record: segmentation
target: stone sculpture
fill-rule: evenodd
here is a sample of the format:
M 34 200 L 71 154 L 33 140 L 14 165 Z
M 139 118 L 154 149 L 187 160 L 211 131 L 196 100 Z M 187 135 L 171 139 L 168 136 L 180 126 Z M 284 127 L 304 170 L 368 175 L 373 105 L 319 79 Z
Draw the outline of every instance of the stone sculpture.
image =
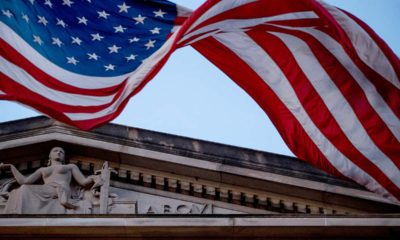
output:
M 0 169 L 10 169 L 16 181 L 20 186 L 7 194 L 8 199 L 3 213 L 24 214 L 61 214 L 69 212 L 78 213 L 91 213 L 97 197 L 94 193 L 104 184 L 104 178 L 100 175 L 93 175 L 86 178 L 75 164 L 65 164 L 65 151 L 59 147 L 54 147 L 49 154 L 48 166 L 40 168 L 30 175 L 26 177 L 22 175 L 14 165 L 0 163 Z M 71 187 L 72 178 L 80 186 Z M 41 180 L 44 184 L 34 184 Z M 8 181 L 9 186 L 13 181 Z

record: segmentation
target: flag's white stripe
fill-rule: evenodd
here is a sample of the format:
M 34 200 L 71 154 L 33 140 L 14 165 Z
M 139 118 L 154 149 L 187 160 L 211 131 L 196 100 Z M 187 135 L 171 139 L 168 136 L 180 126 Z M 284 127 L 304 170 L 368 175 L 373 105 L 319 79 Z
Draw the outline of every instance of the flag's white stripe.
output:
M 179 25 L 175 26 L 171 29 L 171 33 L 173 33 L 177 31 L 181 28 L 181 26 L 177 26 Z
M 328 74 L 318 61 L 316 57 L 306 43 L 297 37 L 288 34 L 275 32 L 269 32 L 282 40 L 292 53 L 297 63 L 303 71 L 312 85 L 327 107 L 338 124 L 352 144 L 356 148 L 367 158 L 373 163 L 399 187 L 400 187 L 400 172 L 396 165 L 377 147 L 368 134 L 360 121 L 347 101 L 338 88 L 333 82 Z
M 327 34 L 323 32 L 316 29 L 310 28 L 302 28 L 301 31 L 308 33 L 316 38 L 321 44 L 325 46 L 327 50 L 331 52 L 344 66 L 359 85 L 362 89 L 366 96 L 369 102 L 373 108 L 385 123 L 390 130 L 399 142 L 400 140 L 400 120 L 393 112 L 382 97 L 377 91 L 373 84 L 369 81 L 363 73 L 346 53 L 342 46 L 340 44 Z
M 180 43 L 187 40 L 194 36 L 218 30 L 218 31 L 231 32 L 238 31 L 242 31 L 247 28 L 250 27 L 274 21 L 294 20 L 305 19 L 315 19 L 319 17 L 313 11 L 307 11 L 303 12 L 288 13 L 279 15 L 260 18 L 248 19 L 231 19 L 218 22 L 208 25 L 187 34 L 178 42 Z M 192 43 L 200 39 L 191 40 L 191 44 Z
M 360 184 L 381 195 L 387 197 L 396 202 L 398 201 L 373 178 L 369 174 L 365 172 L 352 162 L 337 149 L 321 132 L 313 122 L 303 107 L 288 80 L 282 71 L 268 54 L 248 36 L 244 33 L 240 32 L 234 33 L 227 33 L 214 36 L 217 40 L 233 51 L 257 73 L 272 90 L 276 93 L 279 98 L 287 107 L 319 149 L 333 166 L 344 175 L 353 179 Z
M 6 93 L 0 90 L 0 95 L 6 95 Z
M 98 89 L 112 87 L 119 84 L 126 79 L 129 74 L 127 74 L 115 77 L 103 77 L 87 76 L 74 73 L 66 70 L 56 65 L 44 57 L 33 48 L 26 42 L 17 34 L 10 28 L 2 22 L 0 22 L 0 37 L 9 44 L 31 62 L 35 64 L 41 70 L 51 76 L 69 85 L 84 89 Z
M 211 36 L 217 35 L 216 34 L 221 31 L 219 29 L 215 29 L 215 30 L 200 35 L 195 38 L 191 39 L 189 42 L 185 43 L 185 45 L 183 46 L 187 46 L 192 44 L 196 42 Z
M 144 61 L 142 65 L 138 68 L 132 74 L 129 78 L 123 92 L 117 100 L 113 104 L 106 108 L 100 111 L 93 113 L 64 113 L 64 115 L 73 121 L 79 121 L 95 119 L 109 115 L 113 113 L 117 110 L 119 105 L 136 89 L 145 78 L 150 71 L 154 68 L 154 63 L 160 62 L 170 51 L 172 47 L 175 43 L 175 40 L 179 32 L 176 32 L 171 36 L 163 46 L 152 55 Z
M 203 22 L 219 14 L 230 10 L 239 7 L 243 5 L 257 1 L 258 0 L 238 0 L 234 1 L 230 0 L 223 0 L 213 6 L 209 9 L 203 14 L 193 23 L 191 25 L 185 33 L 189 32 L 194 28 Z
M 400 89 L 400 82 L 392 65 L 378 45 L 362 27 L 355 22 L 355 21 L 340 10 L 332 6 L 321 1 L 320 3 L 327 9 L 341 26 L 346 33 L 349 37 L 358 55 L 367 65 L 373 69 L 399 89 Z
M 36 93 L 52 101 L 72 106 L 97 106 L 110 103 L 115 95 L 96 97 L 98 96 L 93 96 L 74 94 L 67 93 L 59 91 L 49 88 L 41 83 L 35 79 L 24 70 L 13 64 L 7 61 L 7 60 L 0 56 L 0 71 L 7 76 L 12 79 L 16 82 Z

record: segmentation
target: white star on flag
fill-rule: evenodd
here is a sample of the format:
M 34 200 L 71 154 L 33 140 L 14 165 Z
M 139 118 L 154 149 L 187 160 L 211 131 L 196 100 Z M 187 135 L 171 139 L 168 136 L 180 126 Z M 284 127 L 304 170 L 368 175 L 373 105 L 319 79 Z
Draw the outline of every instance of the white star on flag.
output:
M 90 57 L 87 58 L 92 59 L 97 61 L 99 57 L 100 59 L 100 56 L 99 56 L 95 53 L 90 53 L 86 54 Z
M 114 71 L 115 69 L 115 65 L 109 64 L 104 66 L 105 67 L 105 71 L 110 71 L 108 70 Z
M 112 27 L 115 29 L 115 33 L 121 32 L 122 34 L 127 28 L 122 27 L 122 25 L 120 25 L 116 27 Z
M 137 55 L 132 54 L 127 57 L 125 57 L 127 61 L 128 62 L 132 60 L 135 60 L 137 56 Z
M 145 45 L 148 51 L 150 48 L 154 48 L 155 47 L 154 44 L 156 41 L 157 40 L 149 40 Z
M 63 0 L 62 6 L 63 5 L 67 5 L 65 6 L 71 7 L 72 4 L 74 4 L 74 2 L 70 0 Z
M 158 11 L 153 11 L 153 12 L 155 16 L 155 17 L 159 17 L 164 18 L 164 16 L 166 13 L 167 12 L 163 12 L 160 8 Z
M 2 9 L 2 11 L 3 15 L 8 16 L 6 17 L 11 18 L 12 14 L 9 10 L 6 10 Z
M 139 16 L 132 18 L 137 22 L 134 24 L 140 24 L 138 23 L 144 24 L 144 20 L 147 18 L 140 15 L 142 14 L 137 15 Z
M 40 45 L 42 45 L 43 42 L 39 36 L 33 35 L 34 40 L 32 40 Z
M 154 34 L 160 34 L 160 32 L 161 28 L 155 27 L 155 28 L 150 30 L 151 33 Z
M 77 63 L 80 62 L 73 57 L 66 57 L 68 61 L 69 64 L 77 65 Z
M 130 43 L 137 42 L 140 40 L 139 38 L 135 37 L 130 39 L 129 40 Z
M 71 36 L 72 40 L 72 44 L 82 45 L 81 44 L 82 40 L 78 37 L 75 37 Z
M 92 38 L 92 41 L 96 41 L 96 40 L 100 41 L 105 37 L 103 36 L 102 36 L 98 33 L 94 34 L 91 34 Z
M 82 24 L 87 25 L 88 20 L 83 16 L 84 17 L 77 17 L 78 21 L 78 24 Z
M 114 44 L 113 46 L 107 48 L 111 51 L 108 53 L 112 54 L 110 53 L 118 53 L 118 52 L 121 47 L 119 47 Z
M 59 25 L 63 27 L 64 29 L 66 27 L 66 23 L 62 20 L 57 18 L 56 20 L 57 20 L 56 26 L 57 25 Z
M 61 40 L 58 38 L 54 38 L 53 36 L 52 40 L 53 40 L 52 44 L 57 45 L 59 47 L 61 47 L 62 43 L 63 44 Z
M 48 22 L 44 16 L 38 16 L 38 20 L 39 18 L 38 23 L 44 24 L 42 25 L 46 26 L 48 23 Z
M 119 9 L 119 13 L 124 12 L 128 13 L 128 9 L 131 8 L 131 7 L 125 4 L 125 3 L 124 1 L 122 5 L 117 5 Z
M 110 14 L 109 14 L 103 10 L 104 11 L 99 12 L 101 11 L 96 12 L 99 14 L 98 18 L 102 18 L 107 19 Z
M 29 22 L 29 18 L 26 14 L 22 14 L 22 18 L 28 23 Z
M 48 5 L 51 9 L 52 8 L 52 4 L 51 0 L 45 0 L 45 1 L 44 5 Z

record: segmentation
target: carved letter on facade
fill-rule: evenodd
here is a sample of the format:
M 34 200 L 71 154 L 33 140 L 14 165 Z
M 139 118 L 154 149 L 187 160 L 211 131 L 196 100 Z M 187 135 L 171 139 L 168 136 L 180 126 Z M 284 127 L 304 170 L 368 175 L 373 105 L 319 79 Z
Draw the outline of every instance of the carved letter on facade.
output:
M 150 205 L 148 208 L 147 212 L 145 213 L 148 214 L 156 214 L 157 213 L 156 209 L 152 206 Z
M 171 212 L 171 206 L 169 205 L 164 205 L 164 214 L 170 214 Z
M 176 213 L 181 214 L 190 214 L 192 213 L 192 209 L 186 205 L 185 205 L 181 204 L 183 205 L 178 205 L 176 211 Z

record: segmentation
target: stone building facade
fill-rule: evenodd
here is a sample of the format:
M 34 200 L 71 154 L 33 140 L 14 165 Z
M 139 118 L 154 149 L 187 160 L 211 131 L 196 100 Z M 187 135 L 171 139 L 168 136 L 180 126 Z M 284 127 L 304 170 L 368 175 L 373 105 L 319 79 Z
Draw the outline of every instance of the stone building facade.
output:
M 290 157 L 156 132 L 113 124 L 109 124 L 89 132 L 79 130 L 43 117 L 0 123 L 0 160 L 3 164 L 0 177 L 0 237 L 15 238 L 29 237 L 34 238 L 159 238 L 163 237 L 176 238 L 295 238 L 299 239 L 322 238 L 395 238 L 400 236 L 400 207 L 383 199 L 352 182 L 330 176 L 298 159 Z M 54 168 L 59 180 L 54 180 L 48 172 L 53 168 L 48 165 L 49 153 L 55 147 L 61 147 L 65 153 L 66 163 Z M 31 176 L 38 172 L 40 176 L 34 182 L 20 183 L 8 164 L 12 164 L 24 176 Z M 71 170 L 71 179 L 59 176 Z M 67 200 L 71 206 L 62 201 L 64 191 L 68 195 Z M 83 175 L 82 179 L 76 178 L 77 171 Z M 50 189 L 50 193 L 43 194 L 43 188 Z M 49 204 L 57 205 L 57 211 L 51 208 Z

